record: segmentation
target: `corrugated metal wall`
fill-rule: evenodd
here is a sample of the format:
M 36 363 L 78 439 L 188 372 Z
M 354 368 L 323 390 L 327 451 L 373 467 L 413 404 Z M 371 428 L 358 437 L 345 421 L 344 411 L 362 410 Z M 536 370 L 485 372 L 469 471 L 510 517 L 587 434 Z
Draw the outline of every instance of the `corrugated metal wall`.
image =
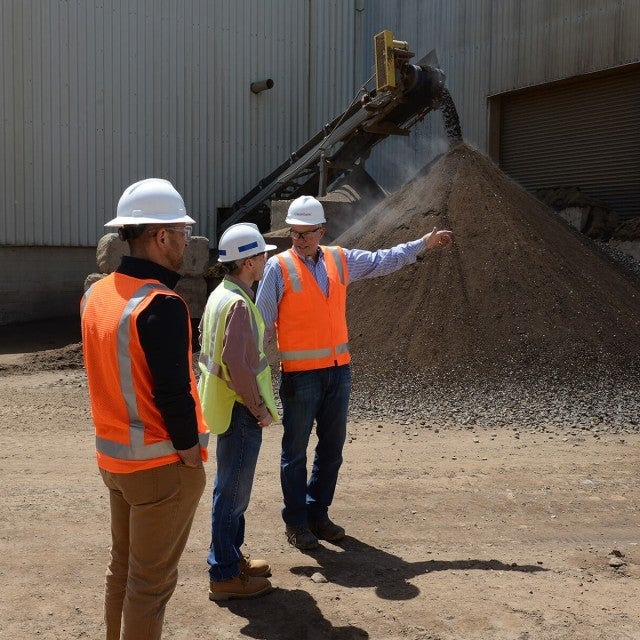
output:
M 487 0 L 456 0 L 370 0 L 365 11 L 365 57 L 372 59 L 373 54 L 372 41 L 373 35 L 386 28 L 393 32 L 396 39 L 405 40 L 416 55 L 414 62 L 432 49 L 436 50 L 440 66 L 446 74 L 446 83 L 454 99 L 461 118 L 465 139 L 477 145 L 485 119 L 483 99 L 489 78 L 491 37 L 490 4 Z M 384 186 L 392 189 L 409 178 L 430 159 L 447 148 L 447 141 L 440 112 L 431 112 L 422 124 L 412 130 L 411 136 L 405 139 L 391 138 L 382 143 L 367 163 L 367 169 Z
M 104 232 L 103 223 L 112 217 L 120 193 L 131 181 L 150 176 L 166 177 L 175 183 L 198 222 L 197 232 L 214 238 L 216 209 L 231 205 L 351 100 L 354 93 L 354 1 L 333 0 L 186 0 L 178 3 L 173 0 L 2 0 L 0 7 L 0 203 L 0 245 L 92 246 Z M 250 93 L 250 82 L 268 78 L 274 80 L 274 88 L 259 94 Z
M 466 141 L 487 149 L 487 98 L 492 95 L 640 60 L 640 2 L 609 0 L 229 0 L 1 0 L 0 5 L 0 217 L 0 245 L 92 246 L 103 232 L 102 224 L 112 216 L 119 193 L 133 180 L 152 175 L 170 178 L 184 195 L 189 209 L 199 219 L 198 232 L 214 238 L 217 208 L 230 206 L 322 126 L 346 107 L 373 70 L 372 35 L 387 27 L 420 57 L 435 47 L 459 112 Z M 391 138 L 375 148 L 367 168 L 384 186 L 395 187 L 446 145 L 440 114 L 434 113 L 406 139 Z M 250 81 L 272 77 L 275 88 L 254 96 L 249 90 Z
M 616 67 L 640 60 L 640 3 L 621 0 L 367 0 L 365 15 L 365 60 L 373 55 L 371 36 L 384 28 L 392 30 L 396 39 L 407 40 L 418 56 L 436 47 L 441 67 L 447 76 L 447 84 L 457 106 L 465 140 L 486 151 L 488 133 L 487 98 L 492 95 L 573 76 Z M 414 168 L 421 167 L 445 140 L 438 113 L 430 115 L 414 136 L 406 140 L 392 140 L 384 143 L 385 154 L 374 153 L 367 166 L 369 171 L 385 186 L 393 187 L 402 182 Z

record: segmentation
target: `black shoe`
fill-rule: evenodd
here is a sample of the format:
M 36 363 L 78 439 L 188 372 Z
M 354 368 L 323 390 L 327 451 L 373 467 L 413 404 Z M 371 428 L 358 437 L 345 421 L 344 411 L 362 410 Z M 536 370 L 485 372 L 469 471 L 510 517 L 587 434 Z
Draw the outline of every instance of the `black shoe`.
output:
M 303 550 L 315 549 L 319 546 L 318 539 L 307 527 L 296 527 L 286 526 L 286 536 L 289 543 L 296 548 Z
M 328 518 L 326 520 L 315 522 L 309 522 L 309 530 L 319 539 L 334 542 L 343 539 L 345 536 L 345 529 L 342 527 L 334 523 Z

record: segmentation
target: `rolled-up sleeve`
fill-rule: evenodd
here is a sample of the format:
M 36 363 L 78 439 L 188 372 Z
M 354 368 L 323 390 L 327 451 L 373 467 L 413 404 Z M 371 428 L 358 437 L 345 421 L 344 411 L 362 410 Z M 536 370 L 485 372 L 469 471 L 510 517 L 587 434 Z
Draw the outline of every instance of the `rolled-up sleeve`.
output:
M 269 412 L 259 391 L 257 383 L 257 376 L 260 364 L 260 357 L 251 322 L 250 312 L 244 302 L 238 300 L 229 312 L 225 333 L 224 343 L 222 351 L 222 359 L 228 369 L 234 389 L 257 420 L 267 418 Z

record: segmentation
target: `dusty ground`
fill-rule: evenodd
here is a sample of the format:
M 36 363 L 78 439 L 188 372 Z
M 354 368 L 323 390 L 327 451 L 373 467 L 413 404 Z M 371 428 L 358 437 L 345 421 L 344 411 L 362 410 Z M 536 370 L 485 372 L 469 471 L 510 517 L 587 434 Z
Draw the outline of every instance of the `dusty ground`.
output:
M 182 640 L 251 638 L 268 640 L 373 639 L 450 640 L 477 639 L 579 640 L 640 638 L 640 523 L 639 434 L 591 434 L 565 426 L 540 434 L 517 426 L 435 429 L 424 415 L 425 425 L 353 420 L 333 516 L 350 534 L 340 546 L 325 543 L 319 551 L 304 554 L 287 546 L 279 513 L 278 463 L 280 428 L 267 429 L 248 517 L 248 551 L 272 562 L 274 593 L 258 600 L 219 605 L 208 601 L 205 553 L 209 540 L 209 508 L 215 464 L 207 463 L 208 483 L 180 569 L 179 585 L 166 613 L 165 638 Z M 92 431 L 82 370 L 35 371 L 0 370 L 0 479 L 4 490 L 0 515 L 0 636 L 1 640 L 102 638 L 102 585 L 109 544 L 108 501 L 94 462 Z M 22 345 L 13 339 L 1 345 L 0 363 L 20 363 Z M 620 568 L 609 565 L 616 552 Z

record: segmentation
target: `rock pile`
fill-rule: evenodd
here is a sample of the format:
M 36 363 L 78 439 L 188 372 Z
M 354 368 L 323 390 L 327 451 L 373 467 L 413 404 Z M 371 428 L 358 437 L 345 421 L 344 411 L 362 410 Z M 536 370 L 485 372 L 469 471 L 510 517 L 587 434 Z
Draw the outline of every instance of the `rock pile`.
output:
M 619 223 L 618 218 L 614 211 L 604 203 L 586 195 L 577 187 L 558 187 L 549 189 L 539 190 L 535 195 L 554 210 L 570 224 L 581 232 L 593 239 L 608 240 Z
M 184 262 L 180 272 L 182 277 L 174 290 L 187 302 L 192 319 L 199 319 L 203 313 L 207 297 L 207 282 L 205 277 L 209 267 L 209 243 L 207 237 L 193 236 L 190 241 L 184 253 Z M 127 243 L 119 239 L 117 233 L 108 233 L 101 238 L 98 244 L 96 252 L 96 261 L 98 269 L 98 273 L 89 274 L 84 283 L 84 291 L 96 281 L 115 271 L 119 265 L 123 255 L 129 255 Z
M 587 426 L 603 424 L 630 426 L 638 419 L 637 391 L 640 350 L 640 285 L 592 241 L 579 233 L 515 183 L 485 156 L 465 144 L 459 144 L 371 211 L 358 225 L 337 238 L 336 244 L 373 250 L 416 238 L 436 227 L 455 231 L 455 247 L 445 252 L 432 251 L 420 262 L 387 277 L 354 283 L 350 288 L 349 305 L 350 341 L 356 369 L 354 407 L 399 416 L 408 413 L 474 423 L 482 413 L 484 423 L 498 424 L 516 419 L 542 424 L 571 419 Z
M 610 247 L 627 255 L 634 259 L 636 263 L 640 263 L 640 217 L 626 221 L 617 227 L 608 243 Z

